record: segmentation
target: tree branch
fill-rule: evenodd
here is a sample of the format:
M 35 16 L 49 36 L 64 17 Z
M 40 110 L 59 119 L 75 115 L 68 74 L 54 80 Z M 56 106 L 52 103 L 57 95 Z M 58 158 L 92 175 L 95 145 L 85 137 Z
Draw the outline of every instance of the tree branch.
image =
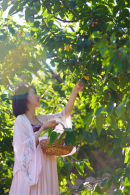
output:
M 69 26 L 74 33 L 75 31 L 71 25 L 69 25 Z
M 70 10 L 68 6 L 67 6 L 63 0 L 61 0 L 64 6 L 76 17 L 78 17 L 75 13 Z
M 57 37 L 47 26 L 43 18 L 42 19 L 43 23 L 44 22 L 46 29 L 52 33 L 55 37 Z M 68 43 L 72 45 L 78 45 L 73 43 L 72 43 Z M 66 43 L 65 41 L 61 40 L 61 42 Z
M 56 38 L 56 36 L 47 26 L 43 18 L 42 19 L 42 20 L 44 23 L 47 30 L 50 31 Z

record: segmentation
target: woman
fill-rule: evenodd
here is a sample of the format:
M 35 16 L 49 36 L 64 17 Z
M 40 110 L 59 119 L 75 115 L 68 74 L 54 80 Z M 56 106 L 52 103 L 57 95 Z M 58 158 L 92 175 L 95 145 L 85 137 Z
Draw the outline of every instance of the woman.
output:
M 53 155 L 48 155 L 43 153 L 39 143 L 39 137 L 41 132 L 51 127 L 54 128 L 61 122 L 64 124 L 65 128 L 72 128 L 71 117 L 71 112 L 78 92 L 82 90 L 83 86 L 82 80 L 77 83 L 79 84 L 74 87 L 74 88 L 69 101 L 65 108 L 61 112 L 54 114 L 35 115 L 35 108 L 40 106 L 40 97 L 37 95 L 35 87 L 33 85 L 27 86 L 20 86 L 15 90 L 15 94 L 13 96 L 12 107 L 13 105 L 13 113 L 16 117 L 14 125 L 13 143 L 12 143 L 14 151 L 14 158 L 15 160 L 13 170 L 13 178 L 10 189 L 9 195 L 33 195 L 31 194 L 40 195 L 58 195 L 59 193 L 58 179 L 57 168 L 57 156 Z M 66 156 L 71 155 L 76 151 L 75 146 L 73 151 Z M 46 138 L 47 136 L 45 133 L 44 137 Z

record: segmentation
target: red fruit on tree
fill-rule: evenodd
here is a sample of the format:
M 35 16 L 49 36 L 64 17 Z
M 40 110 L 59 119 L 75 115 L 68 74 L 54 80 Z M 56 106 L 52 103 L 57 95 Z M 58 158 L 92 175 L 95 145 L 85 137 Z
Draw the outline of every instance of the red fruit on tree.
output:
M 113 187 L 116 187 L 116 184 L 113 184 Z
M 18 32 L 18 35 L 21 36 L 22 36 L 22 32 Z
M 121 53 L 119 51 L 119 56 L 121 59 Z
M 93 23 L 92 21 L 91 26 L 94 27 L 94 22 Z

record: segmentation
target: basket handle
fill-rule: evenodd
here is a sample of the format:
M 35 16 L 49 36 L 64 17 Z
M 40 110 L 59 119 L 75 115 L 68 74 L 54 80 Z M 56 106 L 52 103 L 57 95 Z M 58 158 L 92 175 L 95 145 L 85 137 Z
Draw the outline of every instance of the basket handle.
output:
M 66 127 L 62 124 L 64 123 L 58 122 L 60 124 L 65 128 Z M 56 126 L 57 126 L 57 125 L 56 124 Z

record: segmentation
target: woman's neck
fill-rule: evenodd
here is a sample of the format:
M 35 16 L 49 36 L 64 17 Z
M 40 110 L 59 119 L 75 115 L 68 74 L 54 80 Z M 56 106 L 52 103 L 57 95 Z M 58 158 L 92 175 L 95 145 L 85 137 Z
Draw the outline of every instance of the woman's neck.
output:
M 29 108 L 29 111 L 26 111 L 25 116 L 26 114 L 27 118 L 29 118 L 31 120 L 35 120 L 36 119 L 35 114 L 35 109 L 33 108 Z

